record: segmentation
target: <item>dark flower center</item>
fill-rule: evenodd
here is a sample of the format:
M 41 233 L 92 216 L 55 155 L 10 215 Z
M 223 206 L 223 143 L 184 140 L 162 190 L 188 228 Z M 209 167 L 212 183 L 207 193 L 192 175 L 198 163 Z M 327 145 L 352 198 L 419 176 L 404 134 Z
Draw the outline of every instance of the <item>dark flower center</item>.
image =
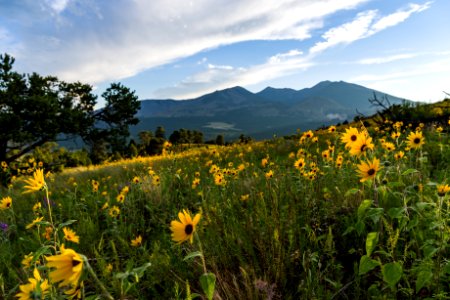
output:
M 350 139 L 352 140 L 350 141 L 354 141 L 352 142 L 356 141 L 357 137 L 356 135 L 352 135 Z
M 12 205 L 11 204 L 9 201 L 6 205 L 7 209 L 8 208 Z
M 80 264 L 82 262 L 77 260 L 72 260 L 72 266 L 74 267 Z
M 361 152 L 365 151 L 366 146 L 367 145 L 363 144 L 360 149 Z
M 373 169 L 369 169 L 367 173 L 370 177 L 371 176 L 375 174 L 375 170 L 372 168 Z
M 420 138 L 415 138 L 414 141 L 415 144 L 419 144 L 421 140 Z
M 185 233 L 188 235 L 192 234 L 193 230 L 193 225 L 191 224 L 187 224 L 185 228 Z

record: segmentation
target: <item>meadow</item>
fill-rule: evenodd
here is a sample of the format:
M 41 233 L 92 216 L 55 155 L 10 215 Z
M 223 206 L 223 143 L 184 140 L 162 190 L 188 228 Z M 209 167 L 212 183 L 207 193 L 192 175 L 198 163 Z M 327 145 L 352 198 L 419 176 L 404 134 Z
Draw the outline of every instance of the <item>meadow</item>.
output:
M 57 174 L 48 173 L 35 161 L 29 160 L 30 175 L 18 178 L 0 192 L 0 297 L 6 299 L 346 299 L 448 299 L 450 295 L 450 248 L 450 190 L 448 177 L 450 168 L 450 120 L 444 124 L 413 124 L 387 121 L 381 126 L 358 123 L 315 131 L 298 132 L 289 137 L 225 146 L 203 146 L 181 151 L 167 143 L 163 155 L 112 162 L 96 166 L 69 169 Z

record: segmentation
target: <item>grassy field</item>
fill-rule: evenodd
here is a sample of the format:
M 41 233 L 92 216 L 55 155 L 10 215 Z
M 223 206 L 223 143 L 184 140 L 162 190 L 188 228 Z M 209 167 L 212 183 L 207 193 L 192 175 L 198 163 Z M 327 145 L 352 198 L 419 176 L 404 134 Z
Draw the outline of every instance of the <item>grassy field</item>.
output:
M 178 153 L 169 147 L 163 156 L 126 160 L 87 168 L 69 169 L 59 174 L 43 174 L 43 182 L 36 164 L 35 177 L 18 178 L 0 194 L 0 298 L 41 299 L 83 298 L 88 299 L 284 299 L 384 299 L 450 298 L 450 252 L 450 191 L 448 178 L 450 169 L 449 124 L 420 126 L 416 128 L 400 123 L 386 123 L 386 128 L 364 127 L 360 124 L 312 132 L 298 132 L 295 136 L 223 147 L 205 146 Z

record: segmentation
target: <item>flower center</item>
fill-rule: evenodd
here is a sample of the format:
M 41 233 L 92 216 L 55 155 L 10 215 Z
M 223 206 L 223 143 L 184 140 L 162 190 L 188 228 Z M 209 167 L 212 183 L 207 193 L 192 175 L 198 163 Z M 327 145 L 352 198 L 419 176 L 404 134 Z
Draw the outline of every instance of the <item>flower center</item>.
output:
M 354 141 L 352 142 L 356 141 L 357 137 L 356 135 L 352 135 L 350 139 L 352 140 L 350 141 Z
M 366 146 L 367 145 L 363 144 L 360 149 L 361 152 L 365 151 Z
M 369 169 L 367 173 L 370 177 L 371 176 L 375 174 L 375 170 L 372 168 L 373 169 Z
M 415 138 L 414 141 L 415 144 L 419 144 L 421 140 L 420 138 Z
M 76 260 L 72 260 L 72 266 L 75 267 L 81 263 L 81 261 Z
M 185 228 L 185 233 L 188 235 L 192 234 L 193 230 L 193 225 L 191 224 L 187 224 Z

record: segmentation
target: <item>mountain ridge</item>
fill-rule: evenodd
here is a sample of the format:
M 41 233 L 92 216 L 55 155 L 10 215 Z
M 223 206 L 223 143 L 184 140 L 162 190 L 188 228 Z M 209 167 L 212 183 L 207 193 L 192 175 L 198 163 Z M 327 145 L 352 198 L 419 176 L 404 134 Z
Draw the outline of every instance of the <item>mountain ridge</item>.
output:
M 291 130 L 295 132 L 296 128 L 315 129 L 310 127 L 325 125 L 350 120 L 358 113 L 371 115 L 377 111 L 367 100 L 375 95 L 379 98 L 386 96 L 392 104 L 399 104 L 406 100 L 356 84 L 343 81 L 322 81 L 311 87 L 298 90 L 287 88 L 279 88 L 267 87 L 259 92 L 254 93 L 240 86 L 236 86 L 221 90 L 217 90 L 199 97 L 183 100 L 165 99 L 149 99 L 141 100 L 141 108 L 137 115 L 141 123 L 131 128 L 133 136 L 143 130 L 154 130 L 156 126 L 164 126 L 168 133 L 181 128 L 199 130 L 205 133 L 205 138 L 213 138 L 218 134 L 222 134 L 231 139 L 235 138 L 241 134 L 250 135 L 258 133 L 263 138 L 268 138 L 274 135 L 287 134 L 286 131 Z M 232 130 L 214 128 L 210 123 L 222 123 L 227 125 L 223 128 L 232 128 Z

